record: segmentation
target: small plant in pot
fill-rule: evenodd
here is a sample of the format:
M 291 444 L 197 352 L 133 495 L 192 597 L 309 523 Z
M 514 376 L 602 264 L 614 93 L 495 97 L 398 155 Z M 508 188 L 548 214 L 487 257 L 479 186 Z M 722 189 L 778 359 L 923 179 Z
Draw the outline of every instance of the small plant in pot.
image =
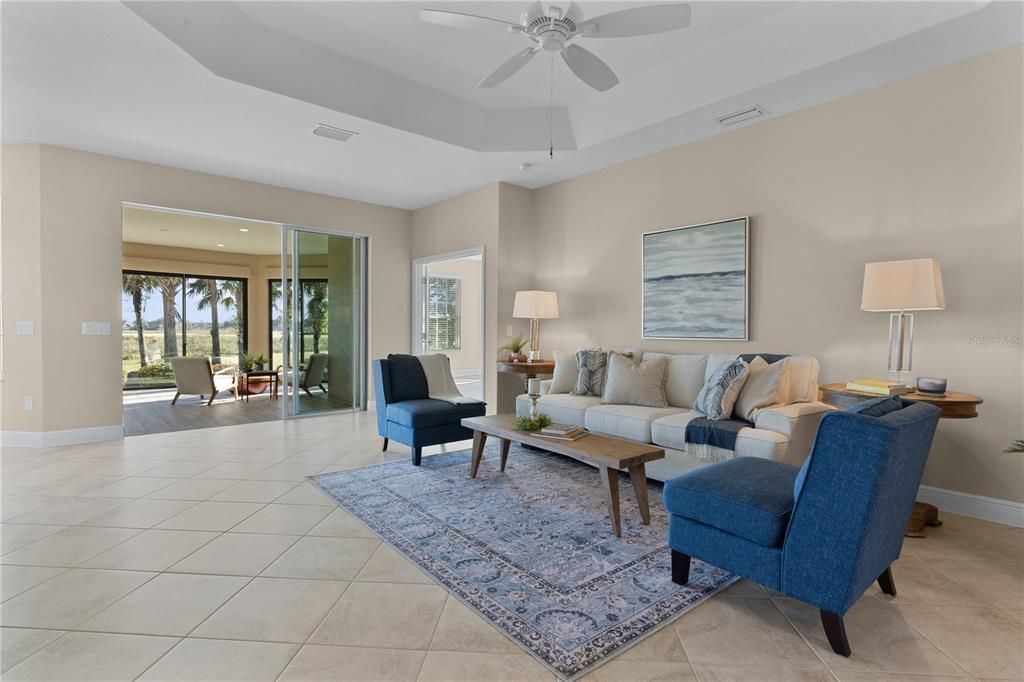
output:
M 253 368 L 258 371 L 263 371 L 267 369 L 267 359 L 263 354 L 259 354 L 252 358 Z
M 500 352 L 505 350 L 511 354 L 510 361 L 515 362 L 522 362 L 526 361 L 527 357 L 522 351 L 527 342 L 521 333 L 497 350 Z

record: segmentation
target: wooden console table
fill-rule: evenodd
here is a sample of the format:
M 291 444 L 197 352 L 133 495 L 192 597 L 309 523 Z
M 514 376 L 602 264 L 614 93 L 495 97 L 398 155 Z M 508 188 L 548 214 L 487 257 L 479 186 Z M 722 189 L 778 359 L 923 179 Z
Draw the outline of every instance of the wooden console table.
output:
M 972 394 L 952 391 L 947 391 L 944 396 L 932 396 L 914 391 L 900 396 L 906 399 L 934 405 L 940 409 L 940 418 L 959 419 L 974 418 L 978 416 L 977 406 L 983 403 L 983 398 Z M 841 408 L 846 408 L 855 403 L 880 396 L 870 393 L 850 390 L 842 383 L 820 385 L 822 402 Z M 934 505 L 921 502 L 915 502 L 906 535 L 910 537 L 925 537 L 925 526 L 941 526 L 942 522 L 938 517 L 938 508 Z

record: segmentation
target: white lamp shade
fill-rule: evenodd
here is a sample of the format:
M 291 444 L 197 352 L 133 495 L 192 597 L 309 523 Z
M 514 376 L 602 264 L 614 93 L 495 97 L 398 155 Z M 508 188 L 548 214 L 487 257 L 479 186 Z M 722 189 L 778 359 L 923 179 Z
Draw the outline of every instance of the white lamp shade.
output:
M 939 262 L 930 258 L 869 263 L 865 265 L 861 307 L 863 311 L 882 312 L 940 310 L 945 308 L 944 295 Z
M 550 319 L 559 317 L 557 297 L 555 292 L 541 291 L 520 291 L 516 293 L 514 306 L 513 317 L 517 318 L 540 319 Z

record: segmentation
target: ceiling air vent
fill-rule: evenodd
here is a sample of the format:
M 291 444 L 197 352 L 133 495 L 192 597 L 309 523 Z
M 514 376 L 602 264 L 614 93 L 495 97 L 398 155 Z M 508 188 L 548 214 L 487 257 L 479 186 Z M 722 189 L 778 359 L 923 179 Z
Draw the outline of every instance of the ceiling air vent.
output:
M 716 118 L 717 122 L 724 126 L 730 126 L 759 117 L 766 115 L 764 110 L 755 105 L 744 109 L 721 116 Z
M 328 138 L 343 142 L 347 141 L 358 134 L 358 133 L 323 124 L 318 124 L 312 131 L 314 135 Z

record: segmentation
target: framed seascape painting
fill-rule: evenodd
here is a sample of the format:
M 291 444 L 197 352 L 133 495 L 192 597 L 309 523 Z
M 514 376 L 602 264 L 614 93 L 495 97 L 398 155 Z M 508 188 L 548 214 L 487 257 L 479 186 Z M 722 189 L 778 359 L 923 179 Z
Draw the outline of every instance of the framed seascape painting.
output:
M 740 218 L 645 233 L 643 237 L 643 338 L 699 340 L 748 340 L 749 293 L 748 289 L 749 231 L 749 217 Z

